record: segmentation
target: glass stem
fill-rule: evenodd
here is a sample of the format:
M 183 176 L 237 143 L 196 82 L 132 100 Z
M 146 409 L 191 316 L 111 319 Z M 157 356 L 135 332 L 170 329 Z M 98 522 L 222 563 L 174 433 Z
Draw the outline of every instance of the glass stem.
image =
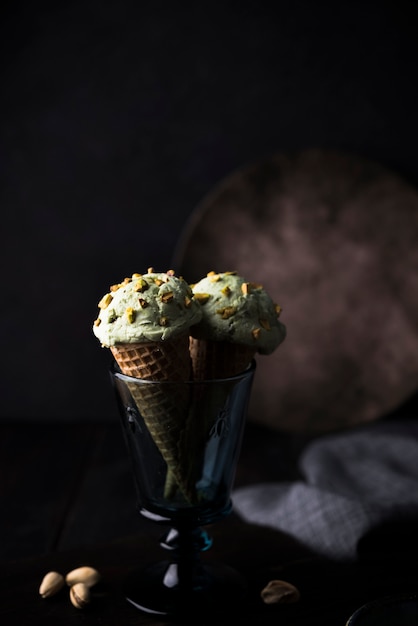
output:
M 207 533 L 199 527 L 180 526 L 171 528 L 162 538 L 160 542 L 161 547 L 172 552 L 169 565 L 164 576 L 164 585 L 169 588 L 174 588 L 187 591 L 199 589 L 204 583 L 204 571 L 200 563 L 200 552 L 208 550 L 212 544 L 212 540 Z

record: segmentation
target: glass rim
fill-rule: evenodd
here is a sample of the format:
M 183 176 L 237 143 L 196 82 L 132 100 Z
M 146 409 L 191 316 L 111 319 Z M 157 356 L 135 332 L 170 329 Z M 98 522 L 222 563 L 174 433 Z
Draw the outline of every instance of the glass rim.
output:
M 361 624 L 366 624 L 369 617 L 377 614 L 378 617 L 386 611 L 391 608 L 397 609 L 408 603 L 414 603 L 418 608 L 418 594 L 413 591 L 410 592 L 406 591 L 384 596 L 367 602 L 356 609 L 347 620 L 346 626 L 361 626 Z
M 111 363 L 110 370 L 111 375 L 118 379 L 131 384 L 158 385 L 171 385 L 176 384 L 197 385 L 234 382 L 247 378 L 255 372 L 256 368 L 256 362 L 254 357 L 250 362 L 245 370 L 235 375 L 222 378 L 215 378 L 198 380 L 190 379 L 185 380 L 181 379 L 175 380 L 157 380 L 133 377 L 123 373 L 115 360 Z

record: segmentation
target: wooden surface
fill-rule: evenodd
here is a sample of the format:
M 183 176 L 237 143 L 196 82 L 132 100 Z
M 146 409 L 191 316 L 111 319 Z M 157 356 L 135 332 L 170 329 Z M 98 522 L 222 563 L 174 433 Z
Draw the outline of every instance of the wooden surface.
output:
M 116 424 L 24 424 L 0 423 L 0 500 L 2 511 L 0 518 L 0 561 L 41 555 L 48 552 L 71 550 L 119 539 L 149 527 L 149 523 L 138 515 L 135 508 L 135 496 L 131 472 L 120 425 Z M 287 437 L 250 424 L 246 430 L 235 484 L 248 484 L 265 478 L 271 480 L 297 477 L 296 457 L 304 441 L 303 437 Z
M 168 620 L 142 614 L 126 602 L 123 595 L 123 581 L 131 569 L 164 557 L 158 541 L 163 529 L 136 514 L 132 480 L 119 425 L 44 425 L 0 424 L 0 531 L 2 539 L 0 547 L 0 623 L 10 626 L 89 624 L 107 626 L 172 623 Z M 204 615 L 189 615 L 186 608 L 183 623 L 202 624 L 241 624 L 250 621 L 262 625 L 284 623 L 288 626 L 312 624 L 343 626 L 350 613 L 363 602 L 395 592 L 416 590 L 418 554 L 415 528 L 382 529 L 364 544 L 361 559 L 354 564 L 341 564 L 323 561 L 282 533 L 246 524 L 232 514 L 228 518 L 208 529 L 214 540 L 213 547 L 201 557 L 209 562 L 218 561 L 236 568 L 248 580 L 249 592 L 245 606 L 238 606 L 231 617 L 218 616 L 215 621 Z M 291 480 L 298 477 L 297 459 L 307 440 L 293 435 L 275 433 L 256 425 L 249 425 L 246 431 L 237 477 L 236 485 L 268 480 Z M 91 604 L 85 611 L 79 611 L 70 604 L 66 590 L 46 601 L 38 596 L 40 580 L 48 570 L 57 570 L 63 573 L 85 563 L 99 568 L 103 580 L 94 590 Z M 263 586 L 272 578 L 280 578 L 294 583 L 302 592 L 298 604 L 270 606 L 263 605 L 259 595 Z

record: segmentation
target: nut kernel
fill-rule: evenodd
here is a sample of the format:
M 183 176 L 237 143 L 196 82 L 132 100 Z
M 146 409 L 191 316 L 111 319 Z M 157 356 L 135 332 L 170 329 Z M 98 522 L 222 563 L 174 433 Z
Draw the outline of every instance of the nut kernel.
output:
M 101 309 L 103 309 L 107 308 L 112 301 L 113 300 L 113 296 L 109 293 L 108 293 L 104 295 L 100 301 L 99 300 L 98 307 Z
M 127 319 L 129 323 L 133 323 L 135 320 L 135 312 L 133 308 L 131 307 L 127 307 L 126 309 L 126 313 Z
M 251 331 L 253 336 L 254 340 L 258 340 L 260 336 L 261 330 L 260 328 L 256 328 Z
M 269 331 L 271 330 L 271 326 L 270 325 L 269 320 L 260 318 L 259 320 L 260 324 L 265 330 Z
M 236 307 L 232 306 L 227 306 L 216 310 L 216 313 L 221 316 L 222 319 L 228 319 L 234 315 L 235 315 L 236 311 Z
M 204 304 L 209 300 L 210 296 L 210 294 L 206 293 L 194 293 L 194 297 L 200 304 Z

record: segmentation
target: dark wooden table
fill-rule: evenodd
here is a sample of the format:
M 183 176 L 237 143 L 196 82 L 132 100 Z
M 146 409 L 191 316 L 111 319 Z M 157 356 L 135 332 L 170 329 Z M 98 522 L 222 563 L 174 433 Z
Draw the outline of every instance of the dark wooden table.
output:
M 0 561 L 0 624 L 10 626 L 89 624 L 107 626 L 173 623 L 166 619 L 143 614 L 126 602 L 123 593 L 124 580 L 131 569 L 164 557 L 158 541 L 164 529 L 136 514 L 133 483 L 120 427 L 116 424 L 0 424 Z M 367 601 L 397 592 L 415 592 L 418 588 L 418 544 L 415 525 L 378 529 L 364 544 L 361 556 L 355 563 L 336 563 L 320 559 L 284 533 L 246 524 L 233 513 L 229 517 L 208 529 L 213 538 L 213 547 L 201 557 L 208 562 L 220 561 L 237 569 L 248 580 L 248 594 L 245 605 L 237 606 L 234 615 L 211 617 L 186 611 L 180 623 L 205 624 L 240 624 L 253 621 L 261 626 L 280 623 L 292 626 L 315 624 L 342 626 L 355 608 Z M 263 480 L 292 480 L 298 478 L 297 459 L 308 439 L 295 435 L 274 433 L 262 427 L 251 424 L 247 427 L 235 485 L 251 484 Z M 94 588 L 91 604 L 84 610 L 77 610 L 70 604 L 67 589 L 50 599 L 41 599 L 38 592 L 40 582 L 46 571 L 55 570 L 64 573 L 85 563 L 96 567 L 102 573 L 102 582 Z M 300 602 L 293 604 L 269 606 L 263 604 L 260 598 L 261 588 L 272 578 L 284 579 L 295 584 L 301 592 Z

